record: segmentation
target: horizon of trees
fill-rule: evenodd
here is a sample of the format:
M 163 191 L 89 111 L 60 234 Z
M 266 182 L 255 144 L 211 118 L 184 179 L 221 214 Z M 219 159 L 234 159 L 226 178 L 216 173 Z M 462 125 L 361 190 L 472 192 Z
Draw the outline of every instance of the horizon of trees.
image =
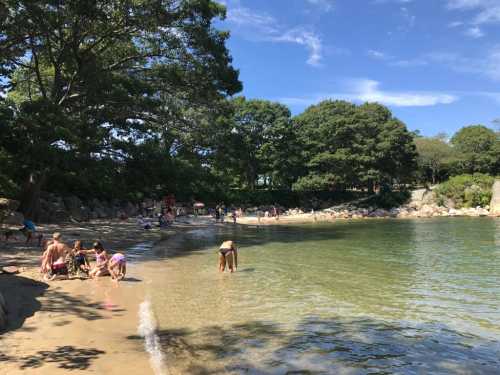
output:
M 109 0 L 99 2 L 6 0 L 0 6 L 0 195 L 19 198 L 25 216 L 37 218 L 41 190 L 84 198 L 134 200 L 174 193 L 181 199 L 227 200 L 233 191 L 342 192 L 353 189 L 371 192 L 377 187 L 398 188 L 412 184 L 437 183 L 457 174 L 482 172 L 496 175 L 500 173 L 500 133 L 479 125 L 462 128 L 448 141 L 442 137 L 422 137 L 411 131 L 384 106 L 376 103 L 355 104 L 344 101 L 328 100 L 309 107 L 295 117 L 284 104 L 236 96 L 243 88 L 226 45 L 229 34 L 214 27 L 214 21 L 225 16 L 225 8 L 212 0 L 173 1 L 144 0 L 140 2 Z

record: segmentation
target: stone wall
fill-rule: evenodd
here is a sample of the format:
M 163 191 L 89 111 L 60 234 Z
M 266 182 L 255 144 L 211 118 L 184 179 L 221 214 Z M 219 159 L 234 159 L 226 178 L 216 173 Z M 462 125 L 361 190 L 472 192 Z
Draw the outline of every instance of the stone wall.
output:
M 82 200 L 76 196 L 61 197 L 50 193 L 43 193 L 40 202 L 41 209 L 40 216 L 37 221 L 41 223 L 57 223 L 69 221 L 86 221 L 94 219 L 107 219 L 118 218 L 124 216 L 129 217 L 137 215 L 140 210 L 139 206 L 130 202 L 122 202 L 117 200 L 107 201 L 99 200 L 95 198 L 87 201 Z

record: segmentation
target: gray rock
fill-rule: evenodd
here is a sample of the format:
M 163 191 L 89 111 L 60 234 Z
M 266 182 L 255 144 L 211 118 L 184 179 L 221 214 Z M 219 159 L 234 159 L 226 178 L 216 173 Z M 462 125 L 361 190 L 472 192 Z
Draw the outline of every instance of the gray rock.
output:
M 24 217 L 22 213 L 18 212 L 9 212 L 5 217 L 3 221 L 6 224 L 11 225 L 15 225 L 19 226 L 23 225 Z
M 489 206 L 490 210 L 490 215 L 495 216 L 500 216 L 500 180 L 496 180 L 493 186 L 492 191 L 492 198 Z
M 0 198 L 0 211 L 6 210 L 7 211 L 16 211 L 19 206 L 20 202 L 18 201 L 5 198 Z

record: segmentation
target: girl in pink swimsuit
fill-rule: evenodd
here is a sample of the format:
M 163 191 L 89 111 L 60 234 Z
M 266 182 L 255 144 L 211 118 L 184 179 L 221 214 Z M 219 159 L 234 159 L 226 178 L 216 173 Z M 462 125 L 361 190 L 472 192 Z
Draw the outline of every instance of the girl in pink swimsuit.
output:
M 125 256 L 121 253 L 115 253 L 111 258 L 108 265 L 108 270 L 112 278 L 112 279 L 117 281 L 121 280 L 125 277 L 126 271 L 126 261 Z
M 84 252 L 93 252 L 96 257 L 96 263 L 93 269 L 89 272 L 89 276 L 93 278 L 96 277 L 109 275 L 108 267 L 108 257 L 105 250 L 100 242 L 96 241 L 93 246 L 93 249 Z

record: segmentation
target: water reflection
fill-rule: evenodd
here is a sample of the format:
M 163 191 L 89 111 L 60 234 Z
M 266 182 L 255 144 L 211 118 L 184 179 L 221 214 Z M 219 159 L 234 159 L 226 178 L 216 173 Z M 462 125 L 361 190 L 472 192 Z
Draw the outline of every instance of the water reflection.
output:
M 243 373 L 266 374 L 303 373 L 409 373 L 498 373 L 500 348 L 499 280 L 500 258 L 497 251 L 498 221 L 491 219 L 441 219 L 437 220 L 390 220 L 347 222 L 329 225 L 245 229 L 231 226 L 210 233 L 197 231 L 173 239 L 155 250 L 157 261 L 146 265 L 141 274 L 148 275 L 154 309 L 158 319 L 163 346 L 173 373 Z M 241 271 L 234 275 L 217 273 L 216 248 L 224 238 L 233 238 L 240 247 Z
M 497 374 L 500 363 L 498 356 L 500 349 L 499 342 L 485 340 L 477 336 L 457 332 L 442 324 L 405 325 L 368 318 L 355 320 L 331 318 L 308 317 L 297 324 L 293 330 L 271 322 L 252 321 L 225 326 L 212 325 L 196 331 L 188 329 L 163 329 L 158 332 L 163 349 L 174 372 L 194 374 L 238 373 L 253 374 L 331 374 L 354 373 L 358 374 L 391 373 L 415 374 L 413 373 Z

